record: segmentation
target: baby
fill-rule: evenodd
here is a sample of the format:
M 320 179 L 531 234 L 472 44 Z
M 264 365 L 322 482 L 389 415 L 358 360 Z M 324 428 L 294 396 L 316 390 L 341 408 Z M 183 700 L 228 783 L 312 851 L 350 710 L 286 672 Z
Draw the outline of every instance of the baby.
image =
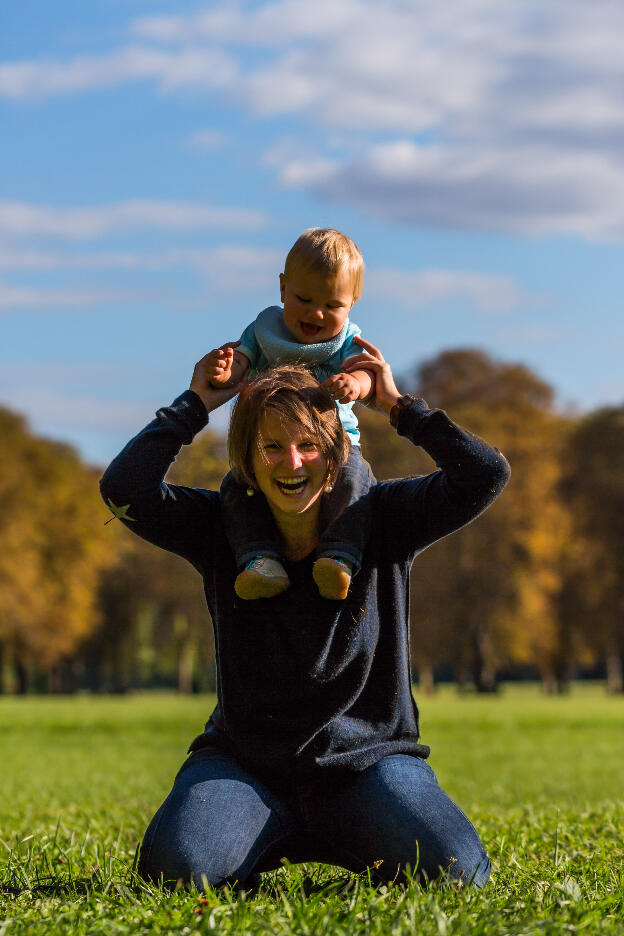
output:
M 306 229 L 289 251 L 280 280 L 282 306 L 266 307 L 243 333 L 239 343 L 212 351 L 208 378 L 213 386 L 222 388 L 279 363 L 297 363 L 306 365 L 337 403 L 340 419 L 351 443 L 351 452 L 334 485 L 325 489 L 323 515 L 327 525 L 321 536 L 312 573 L 321 596 L 338 601 L 346 597 L 352 577 L 359 569 L 363 548 L 368 537 L 367 508 L 360 500 L 374 480 L 368 464 L 360 454 L 358 423 L 352 407 L 356 400 L 367 400 L 374 391 L 374 374 L 363 367 L 347 373 L 341 369 L 345 361 L 363 352 L 357 341 L 361 329 L 349 321 L 349 312 L 361 294 L 364 265 L 360 250 L 350 238 L 335 229 Z M 261 498 L 247 497 L 254 492 L 227 475 L 221 487 L 225 526 L 240 572 L 234 585 L 238 597 L 248 600 L 275 596 L 289 587 L 289 579 L 282 562 L 278 533 Z

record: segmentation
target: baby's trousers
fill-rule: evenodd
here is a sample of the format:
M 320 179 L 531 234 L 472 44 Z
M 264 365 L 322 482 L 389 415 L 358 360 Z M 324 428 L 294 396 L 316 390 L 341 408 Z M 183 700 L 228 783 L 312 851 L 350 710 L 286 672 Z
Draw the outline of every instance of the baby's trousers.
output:
M 173 789 L 150 823 L 141 846 L 139 872 L 144 878 L 169 884 L 194 883 L 199 889 L 230 883 L 246 884 L 252 874 L 275 869 L 283 857 L 294 863 L 309 861 L 339 865 L 358 873 L 369 868 L 374 881 L 402 880 L 408 868 L 424 883 L 444 874 L 459 883 L 483 887 L 490 875 L 490 861 L 470 820 L 439 786 L 432 768 L 423 759 L 403 754 L 389 756 L 361 772 L 317 782 L 292 782 L 285 793 L 260 781 L 231 756 L 206 747 L 190 755 L 175 779 Z
M 356 573 L 361 565 L 362 555 L 370 534 L 370 513 L 367 493 L 375 480 L 368 462 L 362 457 L 358 446 L 352 446 L 347 460 L 338 473 L 332 492 L 323 494 L 320 521 L 320 538 L 316 557 L 329 556 L 345 558 L 351 562 Z M 225 530 L 239 569 L 244 568 L 251 559 L 259 555 L 281 559 L 281 545 L 279 532 L 265 498 L 258 491 L 248 497 L 246 486 L 239 484 L 229 472 L 223 480 L 220 491 Z

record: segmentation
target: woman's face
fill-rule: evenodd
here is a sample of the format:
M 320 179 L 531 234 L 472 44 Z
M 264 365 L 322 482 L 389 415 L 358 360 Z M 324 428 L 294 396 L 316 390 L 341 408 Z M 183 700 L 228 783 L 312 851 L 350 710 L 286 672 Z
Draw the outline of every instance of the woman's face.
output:
M 268 411 L 261 416 L 258 426 L 258 433 L 254 446 L 252 464 L 257 486 L 265 496 L 274 516 L 292 516 L 304 513 L 314 506 L 320 506 L 320 499 L 328 480 L 328 462 L 320 449 L 319 442 L 301 424 L 294 422 L 283 422 L 277 414 Z

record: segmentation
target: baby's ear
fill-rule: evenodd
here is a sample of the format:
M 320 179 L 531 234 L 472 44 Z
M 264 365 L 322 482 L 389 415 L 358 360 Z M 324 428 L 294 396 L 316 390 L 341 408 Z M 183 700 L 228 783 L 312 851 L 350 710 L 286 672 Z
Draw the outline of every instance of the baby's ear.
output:
M 285 288 L 286 282 L 284 273 L 279 273 L 280 293 L 280 299 L 283 304 L 285 295 Z

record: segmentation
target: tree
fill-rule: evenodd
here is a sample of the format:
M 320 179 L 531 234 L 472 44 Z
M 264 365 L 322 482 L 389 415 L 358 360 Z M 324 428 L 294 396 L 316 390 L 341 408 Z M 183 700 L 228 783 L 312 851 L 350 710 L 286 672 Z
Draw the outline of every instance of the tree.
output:
M 583 587 L 576 590 L 568 611 L 576 620 L 581 619 L 587 645 L 605 662 L 609 690 L 622 693 L 624 685 L 624 523 L 624 406 L 603 408 L 591 413 L 576 425 L 570 434 L 562 489 L 569 502 L 574 520 L 574 537 L 580 544 L 575 579 Z
M 29 669 L 49 672 L 70 656 L 97 624 L 98 610 L 94 595 L 99 575 L 111 561 L 103 531 L 105 512 L 97 494 L 96 473 L 83 464 L 72 447 L 32 436 L 23 418 L 0 409 L 0 425 L 6 449 L 0 486 L 0 531 L 3 547 L 0 557 L 0 638 L 6 658 L 13 664 L 19 691 L 26 691 Z
M 535 663 L 546 676 L 557 646 L 556 600 L 560 586 L 558 563 L 566 529 L 566 511 L 557 496 L 559 452 L 563 436 L 562 424 L 553 411 L 553 389 L 523 365 L 497 361 L 481 350 L 461 349 L 442 353 L 422 365 L 414 375 L 413 391 L 433 405 L 446 409 L 455 420 L 499 447 L 512 463 L 512 484 L 488 511 L 462 531 L 441 541 L 418 559 L 413 572 L 412 601 L 412 638 L 414 663 L 426 674 L 439 662 L 452 665 L 461 684 L 470 680 L 480 692 L 495 689 L 499 668 L 512 663 Z

